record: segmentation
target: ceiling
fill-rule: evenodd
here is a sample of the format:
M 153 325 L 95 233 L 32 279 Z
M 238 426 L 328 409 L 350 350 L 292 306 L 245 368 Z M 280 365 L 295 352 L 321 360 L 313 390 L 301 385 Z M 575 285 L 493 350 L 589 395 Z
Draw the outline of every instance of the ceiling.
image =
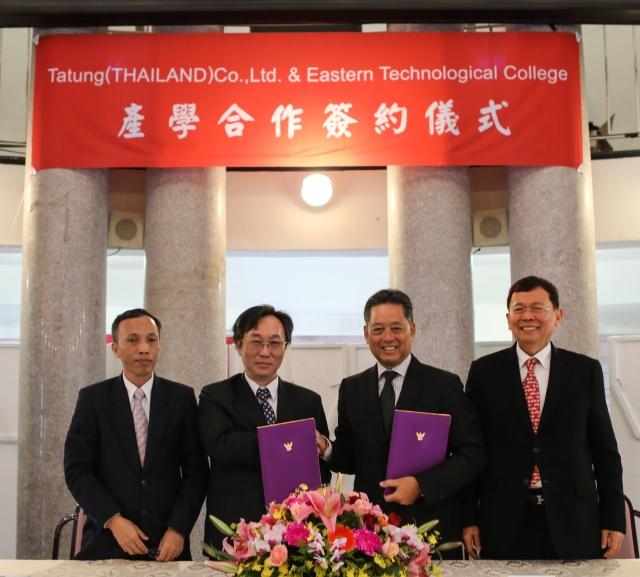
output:
M 383 0 L 103 0 L 0 0 L 0 27 L 94 26 L 103 25 L 201 24 L 205 23 L 254 25 L 259 24 L 308 23 L 437 22 L 566 23 L 623 24 L 640 23 L 640 7 L 637 0 L 581 0 L 504 0 L 498 1 L 476 0 L 396 0 L 392 3 Z

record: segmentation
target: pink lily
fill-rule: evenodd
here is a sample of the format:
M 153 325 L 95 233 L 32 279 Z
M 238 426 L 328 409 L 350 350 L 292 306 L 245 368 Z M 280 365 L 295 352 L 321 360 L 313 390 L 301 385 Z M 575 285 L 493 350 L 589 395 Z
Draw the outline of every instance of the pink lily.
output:
M 314 513 L 314 508 L 306 504 L 300 503 L 295 503 L 290 506 L 289 510 L 295 521 L 295 522 L 300 523 L 304 521 L 313 511 Z
M 431 558 L 429 555 L 429 547 L 424 547 L 419 554 L 415 556 L 410 558 L 409 564 L 407 567 L 407 573 L 417 576 L 424 575 L 428 574 L 424 567 L 431 564 Z
M 344 508 L 341 504 L 341 494 L 334 494 L 334 487 L 327 487 L 322 495 L 319 491 L 308 493 L 308 497 L 311 502 L 313 508 L 313 512 L 323 521 L 329 533 L 333 533 L 335 530 L 337 516 L 342 512 Z
M 237 531 L 238 535 L 242 540 L 247 541 L 252 541 L 256 538 L 256 533 L 254 532 L 254 528 L 259 526 L 259 524 L 254 522 L 246 523 L 244 519 L 241 519 L 237 526 Z
M 249 542 L 241 540 L 242 539 L 233 538 L 233 546 L 229 542 L 229 538 L 225 538 L 222 543 L 224 551 L 239 561 L 256 556 L 251 550 L 249 546 Z

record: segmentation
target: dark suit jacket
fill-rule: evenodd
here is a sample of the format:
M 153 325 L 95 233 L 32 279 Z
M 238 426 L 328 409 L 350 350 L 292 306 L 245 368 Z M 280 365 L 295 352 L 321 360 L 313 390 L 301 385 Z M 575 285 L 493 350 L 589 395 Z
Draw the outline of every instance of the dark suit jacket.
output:
M 533 431 L 514 347 L 480 358 L 471 365 L 466 392 L 477 408 L 481 419 L 489 455 L 489 464 L 482 478 L 465 493 L 464 526 L 476 525 L 480 527 L 483 549 L 500 554 L 507 554 L 514 542 L 524 512 L 530 477 L 537 463 L 541 476 L 545 508 L 552 540 L 557 554 L 564 559 L 601 557 L 600 540 L 601 528 L 625 532 L 625 517 L 622 486 L 622 466 L 605 399 L 602 369 L 599 362 L 589 357 L 552 346 L 549 383 L 537 434 Z
M 400 410 L 448 414 L 452 417 L 447 450 L 448 456 L 442 464 L 415 476 L 424 495 L 408 506 L 385 503 L 380 482 L 385 479 L 391 435 L 385 435 L 378 389 L 378 372 L 377 365 L 361 373 L 343 380 L 339 390 L 338 419 L 330 464 L 332 470 L 355 475 L 354 489 L 367 494 L 371 501 L 382 506 L 387 513 L 394 512 L 402 518 L 403 524 L 414 522 L 419 525 L 429 520 L 440 519 L 438 529 L 445 541 L 459 541 L 461 537 L 461 526 L 456 493 L 481 473 L 487 463 L 480 424 L 474 407 L 465 396 L 461 381 L 456 375 L 421 363 L 412 356 L 396 406 Z M 460 557 L 459 550 L 454 556 Z
M 110 530 L 103 528 L 105 523 L 118 512 L 134 523 L 148 536 L 147 547 L 156 549 L 168 526 L 185 536 L 185 546 L 178 560 L 190 560 L 189 535 L 198 516 L 205 496 L 208 471 L 207 461 L 197 434 L 196 421 L 196 399 L 192 388 L 155 376 L 151 396 L 148 438 L 143 469 L 140 463 L 131 408 L 123 377 L 119 376 L 81 389 L 64 447 L 64 466 L 67 485 L 73 496 L 88 515 L 84 530 L 82 547 L 75 559 L 131 558 L 121 549 Z
M 206 386 L 201 390 L 198 414 L 198 426 L 202 442 L 211 460 L 211 473 L 207 497 L 207 515 L 214 515 L 227 523 L 237 523 L 242 517 L 247 521 L 258 521 L 266 511 L 262 480 L 257 432 L 257 427 L 268 425 L 262 408 L 242 372 L 226 380 Z M 279 379 L 277 402 L 277 422 L 281 423 L 314 417 L 317 430 L 328 438 L 329 432 L 320 396 L 309 389 Z M 205 541 L 220 549 L 223 536 L 207 518 L 205 525 Z M 321 474 L 324 484 L 330 481 L 330 471 L 321 459 Z

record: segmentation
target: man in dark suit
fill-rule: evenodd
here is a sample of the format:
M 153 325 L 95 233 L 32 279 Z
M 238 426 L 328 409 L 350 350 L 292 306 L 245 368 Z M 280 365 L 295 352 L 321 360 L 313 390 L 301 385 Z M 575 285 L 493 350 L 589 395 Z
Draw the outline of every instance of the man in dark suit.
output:
M 551 342 L 552 334 L 564 319 L 556 287 L 548 281 L 537 277 L 526 277 L 514 283 L 509 292 L 507 302 L 509 327 L 517 342 L 511 348 L 480 358 L 471 365 L 466 392 L 479 411 L 489 455 L 489 464 L 483 476 L 465 492 L 466 504 L 463 508 L 464 542 L 470 553 L 478 558 L 473 548 L 482 549 L 482 558 L 515 559 L 557 559 L 609 557 L 619 550 L 625 528 L 621 461 L 606 404 L 602 369 L 598 360 L 555 347 Z
M 198 425 L 202 442 L 210 458 L 212 471 L 207 496 L 207 515 L 214 515 L 227 523 L 236 523 L 242 518 L 248 522 L 259 521 L 266 511 L 257 434 L 257 427 L 310 418 L 315 418 L 317 443 L 325 442 L 329 432 L 320 396 L 311 390 L 283 381 L 277 374 L 291 339 L 293 323 L 289 315 L 266 304 L 245 310 L 233 325 L 233 340 L 246 370 L 226 380 L 206 386 L 201 390 L 198 414 Z M 205 525 L 205 541 L 220 549 L 223 536 L 208 520 Z M 320 462 L 323 483 L 330 482 L 330 472 L 325 464 Z
M 421 363 L 410 354 L 416 332 L 412 304 L 408 296 L 399 290 L 388 289 L 377 292 L 367 301 L 364 311 L 364 336 L 378 364 L 363 372 L 344 379 L 340 387 L 338 405 L 338 424 L 328 458 L 332 470 L 355 475 L 354 490 L 366 493 L 373 502 L 382 505 L 385 512 L 398 514 L 403 522 L 420 524 L 435 519 L 441 520 L 438 528 L 444 541 L 459 541 L 462 532 L 456 493 L 483 471 L 486 461 L 480 425 L 475 409 L 464 394 L 461 381 L 456 375 Z M 386 474 L 394 407 L 399 410 L 448 414 L 452 416 L 445 462 L 414 476 L 388 480 Z M 395 487 L 394 493 L 383 497 L 384 487 Z M 460 558 L 460 551 L 445 552 L 450 558 Z
M 65 479 L 70 492 L 87 514 L 81 549 L 76 558 L 82 560 L 121 558 L 125 559 L 190 560 L 189 535 L 201 509 L 206 490 L 208 465 L 198 437 L 196 425 L 196 399 L 192 388 L 159 377 L 153 373 L 160 347 L 161 322 L 143 309 L 134 309 L 118 316 L 112 324 L 113 352 L 122 360 L 123 372 L 120 376 L 81 389 L 65 443 L 64 456 Z

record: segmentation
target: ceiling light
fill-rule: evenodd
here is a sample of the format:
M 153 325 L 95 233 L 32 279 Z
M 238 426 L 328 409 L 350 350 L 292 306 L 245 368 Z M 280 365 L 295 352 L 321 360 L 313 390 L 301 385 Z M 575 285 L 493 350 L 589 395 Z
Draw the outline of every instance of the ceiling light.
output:
M 303 200 L 308 204 L 315 207 L 323 206 L 332 198 L 332 187 L 330 179 L 326 176 L 321 174 L 314 174 L 309 176 L 308 176 L 303 180 L 302 193 Z

